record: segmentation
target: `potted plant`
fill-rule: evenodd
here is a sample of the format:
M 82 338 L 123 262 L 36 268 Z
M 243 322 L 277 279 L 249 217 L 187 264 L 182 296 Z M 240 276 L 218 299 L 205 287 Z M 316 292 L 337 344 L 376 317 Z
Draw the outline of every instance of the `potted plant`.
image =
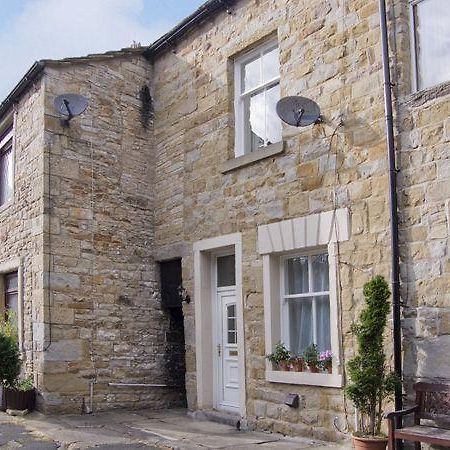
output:
M 31 378 L 26 378 L 16 382 L 13 387 L 7 387 L 5 390 L 6 404 L 8 409 L 24 411 L 23 410 L 33 411 L 35 407 L 35 397 L 36 399 L 35 390 Z
M 315 373 L 319 372 L 319 355 L 316 344 L 310 344 L 305 350 L 303 356 L 304 360 L 309 368 L 310 372 Z
M 1 389 L 0 410 L 12 409 L 17 410 L 27 410 L 32 411 L 35 406 L 35 391 L 31 379 L 18 380 L 21 368 L 21 363 L 17 329 L 17 324 L 15 316 L 12 312 L 8 312 L 7 320 L 0 320 L 0 385 Z
M 283 343 L 281 341 L 276 344 L 274 351 L 270 354 L 266 356 L 269 360 L 281 370 L 284 371 L 289 371 L 290 367 L 290 360 L 291 356 L 290 353 Z
M 331 350 L 327 350 L 319 353 L 319 363 L 321 368 L 325 371 L 330 374 L 332 373 L 332 358 L 333 354 L 332 354 Z
M 293 371 L 299 372 L 303 372 L 303 371 L 305 367 L 305 362 L 303 357 L 299 355 L 296 355 L 291 357 L 290 361 Z
M 1 332 L 0 333 L 0 383 L 2 387 L 1 404 L 1 410 L 5 411 L 8 406 L 6 397 L 9 388 L 11 388 L 15 384 L 20 372 L 20 358 L 19 349 L 16 341 L 11 337 Z
M 392 396 L 400 381 L 395 373 L 388 371 L 386 367 L 386 357 L 384 351 L 384 333 L 390 308 L 388 300 L 390 293 L 388 285 L 382 276 L 377 276 L 364 285 L 363 293 L 365 298 L 366 306 L 359 316 L 359 323 L 352 326 L 352 330 L 357 339 L 357 355 L 348 364 L 348 371 L 351 382 L 346 389 L 347 394 L 354 404 L 360 414 L 358 429 L 353 436 L 353 440 L 355 449 L 385 450 L 387 442 L 386 436 L 382 434 L 381 429 L 383 413 L 383 401 Z

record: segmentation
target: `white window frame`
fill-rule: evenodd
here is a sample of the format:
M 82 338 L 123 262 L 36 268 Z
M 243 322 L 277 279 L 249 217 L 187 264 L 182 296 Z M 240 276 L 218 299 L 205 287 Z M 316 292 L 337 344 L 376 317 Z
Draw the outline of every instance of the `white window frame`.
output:
M 419 67 L 417 49 L 416 23 L 414 11 L 415 7 L 419 4 L 426 0 L 409 0 L 410 32 L 411 62 L 412 68 L 411 80 L 413 92 L 417 92 L 426 89 L 432 88 L 433 86 L 420 87 L 419 83 Z
M 309 287 L 314 286 L 313 285 L 312 256 L 326 254 L 329 259 L 327 247 L 323 247 L 307 251 L 284 254 L 280 258 L 280 285 L 281 317 L 281 339 L 286 345 L 288 349 L 291 349 L 290 334 L 290 321 L 288 301 L 290 299 L 312 298 L 313 318 L 313 322 L 316 318 L 316 304 L 315 297 L 322 296 L 327 296 L 330 300 L 330 290 L 321 292 L 312 292 L 297 294 L 286 294 L 286 283 L 287 279 L 286 266 L 286 261 L 296 257 L 308 257 L 308 269 Z M 317 342 L 316 335 L 316 327 L 314 322 L 313 327 L 314 337 L 314 342 Z
M 332 373 L 289 372 L 273 370 L 272 364 L 266 359 L 266 381 L 278 383 L 332 387 L 342 387 L 343 383 L 340 354 L 340 342 L 338 294 L 338 242 L 350 240 L 350 217 L 348 208 L 340 209 L 264 225 L 258 227 L 258 250 L 263 259 L 264 319 L 266 354 L 271 353 L 278 341 L 282 340 L 281 319 L 281 264 L 283 258 L 297 254 L 314 253 L 323 253 L 324 248 L 327 248 L 329 269 L 330 329 L 332 358 Z
M 14 141 L 13 136 L 14 138 L 14 129 L 13 125 L 9 125 L 11 126 L 5 128 L 5 130 L 9 130 L 5 134 L 0 141 L 0 156 L 5 150 L 11 144 L 12 162 L 12 170 L 13 184 L 12 188 L 11 197 L 4 203 L 0 205 L 0 210 L 6 207 L 12 203 L 14 198 L 14 189 L 15 185 L 14 181 L 15 173 L 15 158 Z M 4 189 L 1 187 L 0 185 L 0 189 Z
M 276 77 L 264 82 L 257 86 L 244 92 L 242 90 L 244 81 L 243 76 L 243 68 L 246 63 L 258 57 L 262 58 L 264 54 L 271 50 L 279 47 L 277 38 L 271 40 L 259 46 L 253 50 L 235 59 L 234 64 L 235 96 L 235 103 L 234 107 L 235 115 L 235 157 L 242 156 L 253 152 L 249 147 L 248 136 L 248 124 L 245 119 L 245 99 L 255 93 L 264 91 L 280 83 L 280 73 Z M 261 148 L 268 148 L 267 143 Z

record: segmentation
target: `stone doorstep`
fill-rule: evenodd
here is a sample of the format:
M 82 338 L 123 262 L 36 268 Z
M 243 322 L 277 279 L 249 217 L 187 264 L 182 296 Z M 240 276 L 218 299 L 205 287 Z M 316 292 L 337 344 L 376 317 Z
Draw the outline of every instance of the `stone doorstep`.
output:
M 236 428 L 238 430 L 247 430 L 247 424 L 243 422 L 239 414 L 229 412 L 213 410 L 198 410 L 196 411 L 188 411 L 187 415 L 195 420 L 216 422 Z

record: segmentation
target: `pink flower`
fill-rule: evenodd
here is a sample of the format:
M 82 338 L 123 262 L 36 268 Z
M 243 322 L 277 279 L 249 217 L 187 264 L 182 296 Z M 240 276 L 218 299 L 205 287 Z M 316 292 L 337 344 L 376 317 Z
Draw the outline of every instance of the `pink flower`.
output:
M 327 351 L 320 352 L 319 357 L 319 361 L 330 361 L 332 358 L 332 354 L 331 350 L 325 350 Z

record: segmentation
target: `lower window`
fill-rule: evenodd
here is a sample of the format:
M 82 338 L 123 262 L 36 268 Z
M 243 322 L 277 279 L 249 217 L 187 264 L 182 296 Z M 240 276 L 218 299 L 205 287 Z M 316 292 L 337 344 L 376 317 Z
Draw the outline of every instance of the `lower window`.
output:
M 281 258 L 281 310 L 282 314 L 281 325 L 281 333 L 282 339 L 292 354 L 302 356 L 307 349 L 314 345 L 319 353 L 331 352 L 330 313 L 329 274 L 328 253 L 323 252 L 290 256 Z

